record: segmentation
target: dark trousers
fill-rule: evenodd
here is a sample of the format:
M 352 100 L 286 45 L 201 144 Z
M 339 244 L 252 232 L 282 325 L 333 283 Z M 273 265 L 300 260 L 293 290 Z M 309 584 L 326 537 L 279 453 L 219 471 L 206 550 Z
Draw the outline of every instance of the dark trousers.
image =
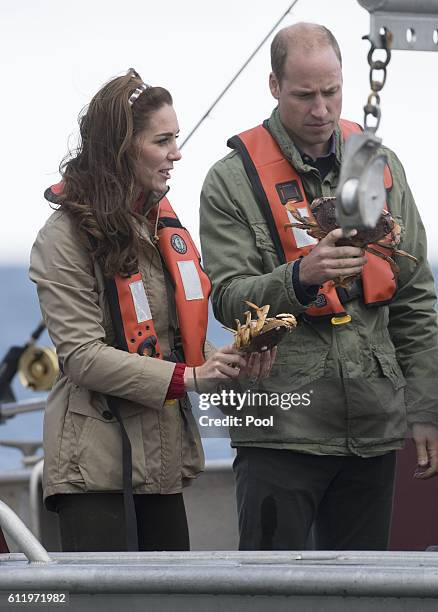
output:
M 102 493 L 62 494 L 56 496 L 55 507 L 59 514 L 62 548 L 63 552 L 114 551 L 125 551 L 125 531 L 123 497 L 120 493 Z M 183 498 L 181 494 L 162 495 L 156 494 L 134 495 L 137 523 L 139 551 L 181 551 L 190 549 L 188 528 Z
M 395 468 L 395 451 L 376 457 L 364 458 L 353 456 L 323 456 L 299 453 L 293 451 L 254 447 L 238 447 L 234 465 L 240 536 L 239 550 L 305 550 L 310 531 L 314 526 L 315 550 L 386 550 L 389 536 Z

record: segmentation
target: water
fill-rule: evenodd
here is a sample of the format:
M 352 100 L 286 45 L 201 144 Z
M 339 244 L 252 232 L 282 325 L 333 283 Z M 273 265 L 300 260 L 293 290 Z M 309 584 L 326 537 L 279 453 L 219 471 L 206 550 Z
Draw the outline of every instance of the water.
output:
M 35 287 L 33 283 L 29 281 L 26 267 L 0 267 L 0 285 L 2 289 L 0 293 L 0 361 L 12 345 L 20 346 L 26 342 L 41 320 L 41 316 Z M 38 441 L 42 439 L 42 430 L 43 412 L 34 412 L 13 417 L 0 425 L 0 440 Z M 210 438 L 204 440 L 204 446 L 207 458 L 214 459 L 229 457 L 231 453 L 228 440 L 224 439 Z M 0 465 L 2 470 L 21 468 L 21 451 L 0 445 Z M 231 342 L 231 335 L 227 332 L 211 317 L 211 322 L 209 326 L 208 337 L 215 345 L 219 346 Z M 23 387 L 16 376 L 12 384 L 12 388 L 17 400 L 29 398 L 46 397 L 43 393 L 37 394 Z M 41 346 L 50 346 L 51 343 L 46 330 L 36 343 Z

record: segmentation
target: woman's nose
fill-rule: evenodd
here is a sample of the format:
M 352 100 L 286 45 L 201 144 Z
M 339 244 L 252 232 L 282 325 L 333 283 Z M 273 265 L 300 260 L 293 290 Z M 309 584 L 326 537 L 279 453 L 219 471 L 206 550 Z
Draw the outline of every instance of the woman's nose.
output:
M 170 150 L 168 156 L 168 158 L 172 160 L 173 161 L 177 161 L 181 159 L 182 157 L 182 155 L 178 147 L 176 146 Z

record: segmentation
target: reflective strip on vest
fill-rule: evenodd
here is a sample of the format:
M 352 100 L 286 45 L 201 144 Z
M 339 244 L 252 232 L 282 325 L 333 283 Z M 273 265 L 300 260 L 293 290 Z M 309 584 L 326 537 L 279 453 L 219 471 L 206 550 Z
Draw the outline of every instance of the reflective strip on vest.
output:
M 129 288 L 131 292 L 138 323 L 144 322 L 152 319 L 151 311 L 144 287 L 144 286 L 141 280 L 140 280 L 129 283 Z
M 318 241 L 303 230 L 293 227 L 284 227 L 289 223 L 294 225 L 298 223 L 284 205 L 293 203 L 300 215 L 313 219 L 299 173 L 295 169 L 285 158 L 275 140 L 263 124 L 235 136 L 228 141 L 228 145 L 239 152 L 259 205 L 268 226 L 280 263 L 293 261 L 302 256 L 307 255 Z M 388 262 L 371 253 L 367 253 L 367 263 L 363 266 L 362 279 L 364 303 L 368 306 L 377 306 L 389 303 L 393 298 L 397 288 L 396 280 Z M 329 316 L 346 314 L 332 281 L 328 281 L 323 285 L 318 294 L 315 303 L 307 308 L 306 314 L 310 316 Z M 360 132 L 361 128 L 357 124 L 341 119 L 340 124 L 344 141 L 350 134 Z M 386 165 L 384 176 L 385 188 L 389 190 L 392 186 L 392 178 L 390 170 Z M 377 246 L 373 244 L 374 250 L 382 250 Z
M 191 261 L 178 261 L 177 264 L 180 273 L 185 295 L 185 299 L 188 301 L 196 300 L 204 298 L 200 277 L 194 261 L 190 260 Z

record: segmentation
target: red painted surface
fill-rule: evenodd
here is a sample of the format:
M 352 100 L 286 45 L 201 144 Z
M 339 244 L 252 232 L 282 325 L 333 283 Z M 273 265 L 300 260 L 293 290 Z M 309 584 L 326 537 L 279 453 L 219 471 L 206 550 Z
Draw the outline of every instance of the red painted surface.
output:
M 10 552 L 7 544 L 2 531 L 0 527 L 0 553 L 8 553 Z
M 389 550 L 424 550 L 431 545 L 438 545 L 438 476 L 425 480 L 413 479 L 413 474 L 417 466 L 417 459 L 415 446 L 413 440 L 409 439 L 406 443 L 405 448 L 397 453 L 397 468 L 394 501 Z

